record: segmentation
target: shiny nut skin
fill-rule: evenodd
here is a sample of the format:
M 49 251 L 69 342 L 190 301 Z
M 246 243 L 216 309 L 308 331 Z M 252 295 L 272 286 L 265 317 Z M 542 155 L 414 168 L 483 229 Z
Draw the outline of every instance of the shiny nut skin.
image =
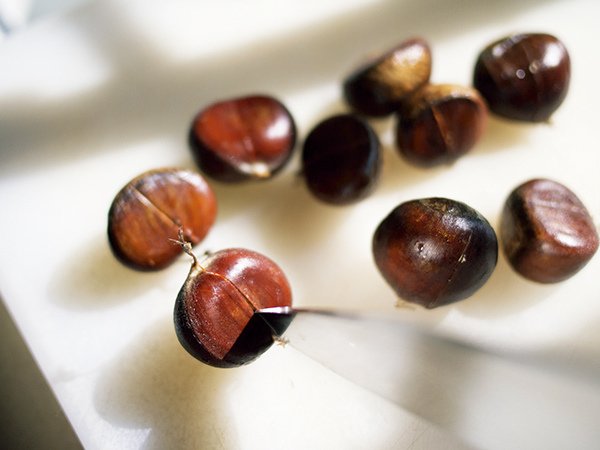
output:
M 564 44 L 554 36 L 547 34 L 534 33 L 532 34 L 519 34 L 501 39 L 487 46 L 479 55 L 475 66 L 473 83 L 486 100 L 491 111 L 497 115 L 510 119 L 529 122 L 540 122 L 547 121 L 564 100 L 568 91 L 571 74 L 570 57 Z
M 291 306 L 292 299 L 290 285 L 282 270 L 275 262 L 263 255 L 247 249 L 234 248 L 218 251 L 201 262 L 195 261 L 188 276 L 177 297 L 174 312 L 174 323 L 178 339 L 184 348 L 193 356 L 204 363 L 218 367 L 235 367 L 251 362 L 270 347 L 274 343 L 273 332 L 264 321 L 251 320 L 255 311 L 264 308 L 282 306 Z
M 379 117 L 391 114 L 406 97 L 429 81 L 432 64 L 431 52 L 427 42 L 420 38 L 409 39 L 366 63 L 352 73 L 344 80 L 343 87 L 344 98 L 355 111 L 366 116 Z
M 189 142 L 195 161 L 203 172 L 210 177 L 223 182 L 236 182 L 253 179 L 268 179 L 284 167 L 290 158 L 296 142 L 296 128 L 293 118 L 287 108 L 278 100 L 270 96 L 257 95 L 224 100 L 211 104 L 197 114 L 190 129 Z
M 329 204 L 344 205 L 353 203 L 364 198 L 370 194 L 376 185 L 379 176 L 381 165 L 381 154 L 379 141 L 377 135 L 366 121 L 357 116 L 349 114 L 344 114 L 331 117 L 323 121 L 313 128 L 304 142 L 302 154 L 302 174 L 311 193 L 317 198 Z
M 109 243 L 114 255 L 124 264 L 135 269 L 148 271 L 161 269 L 169 265 L 182 253 L 180 247 L 171 240 L 177 240 L 180 228 L 186 240 L 194 244 L 202 241 L 214 223 L 217 209 L 216 199 L 212 190 L 202 176 L 196 172 L 174 168 L 167 168 L 145 172 L 132 180 L 118 192 L 111 205 L 108 215 L 108 235 Z
M 405 202 L 396 207 L 379 225 L 373 237 L 372 248 L 375 262 L 383 277 L 401 299 L 430 308 L 442 306 L 467 298 L 477 291 L 488 279 L 496 266 L 498 249 L 496 235 L 487 220 L 476 211 L 463 203 L 443 198 L 429 198 Z
M 407 161 L 417 166 L 428 167 L 451 163 L 472 149 L 483 134 L 487 121 L 487 107 L 478 92 L 472 88 L 447 84 L 437 85 L 430 84 L 416 92 L 400 111 L 396 129 L 396 141 L 399 152 Z
M 570 190 L 560 183 L 546 179 L 534 179 L 520 185 L 511 192 L 505 203 L 501 218 L 500 235 L 504 253 L 514 270 L 526 278 L 541 283 L 555 283 L 570 278 L 586 265 L 596 252 L 599 244 L 597 230 L 589 213 L 579 198 Z

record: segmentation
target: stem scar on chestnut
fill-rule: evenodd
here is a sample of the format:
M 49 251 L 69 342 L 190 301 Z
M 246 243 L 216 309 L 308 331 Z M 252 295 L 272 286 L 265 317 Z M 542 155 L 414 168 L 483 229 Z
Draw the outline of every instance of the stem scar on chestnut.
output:
M 277 334 L 266 321 L 254 314 L 255 311 L 270 307 L 291 306 L 292 298 L 290 285 L 282 269 L 273 261 L 260 253 L 240 248 L 230 248 L 210 254 L 200 263 L 191 251 L 191 247 L 182 239 L 181 244 L 185 251 L 191 255 L 193 259 L 191 269 L 176 299 L 174 310 L 174 325 L 179 342 L 195 358 L 209 365 L 223 368 L 240 366 L 251 362 L 267 350 L 273 343 L 278 342 Z
M 463 203 L 445 198 L 428 198 L 405 202 L 399 205 L 380 223 L 373 236 L 372 246 L 375 262 L 384 278 L 401 299 L 430 308 L 446 305 L 469 297 L 481 287 L 491 275 L 496 265 L 498 248 L 496 234 L 487 220 L 477 211 Z
M 115 197 L 109 210 L 107 232 L 110 246 L 113 253 L 124 265 L 139 270 L 159 270 L 171 264 L 181 253 L 181 249 L 170 241 L 178 237 L 178 233 L 182 229 L 186 240 L 195 245 L 203 240 L 212 226 L 216 217 L 217 205 L 215 195 L 210 187 L 199 173 L 183 169 L 168 168 L 148 171 L 136 177 L 121 189 Z

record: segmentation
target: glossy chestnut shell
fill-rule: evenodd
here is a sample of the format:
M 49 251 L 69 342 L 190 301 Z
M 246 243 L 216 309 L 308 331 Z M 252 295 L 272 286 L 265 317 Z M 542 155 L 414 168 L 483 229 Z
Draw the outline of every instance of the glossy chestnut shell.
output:
M 290 158 L 296 142 L 296 127 L 292 115 L 280 101 L 272 97 L 263 95 L 255 95 L 224 100 L 211 104 L 198 113 L 192 124 L 189 136 L 189 142 L 195 161 L 204 173 L 214 179 L 225 182 L 236 182 L 252 179 L 268 179 L 283 168 Z
M 597 251 L 599 243 L 597 230 L 588 211 L 579 198 L 565 186 L 552 180 L 544 179 L 534 179 L 520 185 L 511 192 L 505 203 L 501 218 L 500 235 L 504 252 L 513 269 L 526 278 L 541 283 L 555 283 L 570 278 L 585 266 Z
M 115 256 L 124 264 L 137 270 L 159 270 L 171 264 L 182 252 L 180 246 L 172 242 L 178 238 L 180 230 L 187 241 L 196 244 L 202 241 L 214 223 L 217 209 L 216 199 L 211 188 L 200 174 L 188 170 L 173 168 L 167 168 L 145 172 L 132 180 L 118 192 L 111 205 L 108 215 L 108 237 L 110 246 Z
M 472 88 L 448 84 L 436 85 L 430 84 L 416 92 L 400 109 L 396 130 L 396 141 L 399 152 L 407 161 L 418 166 L 427 167 L 451 163 L 471 150 L 483 134 L 487 121 L 487 107 L 478 92 Z
M 510 119 L 529 122 L 538 122 L 547 121 L 558 107 L 563 103 L 568 91 L 571 74 L 570 58 L 567 49 L 561 41 L 552 35 L 539 33 L 519 34 L 501 39 L 487 46 L 479 55 L 475 65 L 473 82 L 487 102 L 491 111 L 500 116 Z
M 292 299 L 290 285 L 282 269 L 272 260 L 261 254 L 247 249 L 233 248 L 216 252 L 200 263 L 195 261 L 188 276 L 177 297 L 174 310 L 174 323 L 178 339 L 184 348 L 193 356 L 204 363 L 218 367 L 236 367 L 253 361 L 274 343 L 273 330 L 263 320 L 252 320 L 254 311 L 264 308 L 282 306 L 291 306 Z
M 364 64 L 345 78 L 343 85 L 343 95 L 350 106 L 357 112 L 368 116 L 379 117 L 388 115 L 395 111 L 400 103 L 410 94 L 428 82 L 431 74 L 432 61 L 430 49 L 426 41 L 420 38 L 414 38 L 407 40 Z
M 405 202 L 396 207 L 380 224 L 374 233 L 372 246 L 375 263 L 384 278 L 401 299 L 431 308 L 449 304 L 469 297 L 479 289 L 491 275 L 496 265 L 498 247 L 495 233 L 487 220 L 474 209 L 461 202 L 443 198 L 428 198 Z
M 318 124 L 309 134 L 304 142 L 302 156 L 302 173 L 309 189 L 315 197 L 327 203 L 341 205 L 353 203 L 368 196 L 374 188 L 379 176 L 381 165 L 381 155 L 379 141 L 376 134 L 367 122 L 355 115 L 345 114 L 331 117 Z

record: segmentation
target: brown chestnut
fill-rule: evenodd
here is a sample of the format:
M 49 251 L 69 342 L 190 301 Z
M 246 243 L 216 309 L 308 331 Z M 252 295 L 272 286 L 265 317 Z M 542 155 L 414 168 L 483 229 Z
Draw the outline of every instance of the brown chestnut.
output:
M 572 276 L 585 266 L 598 249 L 599 242 L 598 233 L 589 212 L 578 197 L 564 185 L 548 179 L 533 179 L 522 184 L 512 191 L 505 202 L 501 218 L 500 235 L 503 249 L 509 262 L 516 272 L 533 281 L 544 283 L 553 283 L 562 281 Z
M 296 141 L 296 126 L 288 109 L 278 100 L 269 96 L 258 95 L 230 99 L 213 103 L 198 113 L 194 120 L 190 130 L 189 141 L 195 161 L 205 174 L 217 180 L 225 182 L 236 182 L 251 179 L 267 179 L 283 168 L 290 158 Z
M 509 119 L 531 122 L 547 121 L 557 108 L 561 105 L 567 94 L 571 75 L 570 58 L 566 48 L 560 40 L 550 34 L 532 33 L 530 34 L 519 34 L 501 39 L 487 46 L 479 55 L 475 65 L 473 82 L 487 102 L 491 112 Z
M 111 249 L 116 257 L 127 266 L 140 270 L 158 270 L 171 264 L 181 253 L 181 248 L 173 243 L 172 239 L 177 239 L 180 228 L 186 240 L 194 244 L 202 241 L 215 221 L 217 205 L 213 191 L 200 174 L 182 169 L 168 168 L 145 172 L 132 180 L 120 190 L 113 200 L 108 215 L 108 237 Z
M 483 133 L 487 120 L 487 107 L 477 91 L 472 88 L 447 84 L 437 85 L 430 84 L 416 92 L 404 105 L 400 110 L 396 130 L 396 138 L 397 146 L 402 156 L 411 163 L 425 167 L 451 163 L 472 149 Z
M 174 310 L 174 322 L 177 336 L 182 346 L 193 356 L 204 363 L 218 367 L 236 367 L 251 362 L 269 348 L 274 342 L 274 332 L 264 320 L 253 320 L 254 312 L 259 309 L 281 306 L 291 306 L 291 289 L 283 271 L 276 263 L 262 254 L 247 249 L 233 248 L 216 252 L 200 263 L 195 257 L 190 272 L 177 297 Z
M 380 223 L 373 236 L 372 248 L 375 262 L 384 278 L 401 299 L 430 308 L 446 305 L 469 297 L 487 281 L 496 266 L 498 249 L 496 235 L 490 224 L 480 213 L 463 203 L 445 198 L 427 198 L 405 202 L 399 205 Z
M 430 78 L 432 62 L 430 49 L 426 41 L 420 38 L 409 39 L 358 68 L 343 81 L 343 94 L 349 105 L 357 112 L 368 116 L 379 117 L 391 114 L 405 98 L 420 87 L 426 84 Z
M 323 201 L 331 204 L 346 205 L 357 201 L 370 194 L 377 182 L 381 166 L 380 144 L 377 135 L 366 121 L 357 116 L 349 114 L 344 114 L 331 117 L 321 122 L 313 128 L 305 140 L 302 153 L 302 173 L 309 189 L 314 196 Z

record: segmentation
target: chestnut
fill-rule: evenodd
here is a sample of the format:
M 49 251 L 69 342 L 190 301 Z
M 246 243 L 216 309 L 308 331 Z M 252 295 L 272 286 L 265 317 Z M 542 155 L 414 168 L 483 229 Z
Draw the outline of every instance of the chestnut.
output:
M 302 174 L 311 193 L 317 198 L 327 203 L 342 205 L 355 202 L 367 196 L 373 189 L 376 184 L 380 171 L 381 163 L 380 145 L 376 134 L 366 121 L 357 116 L 349 114 L 341 114 L 326 119 L 315 126 L 308 135 L 303 145 L 302 158 Z
M 444 198 L 426 198 L 406 202 L 399 205 L 379 224 L 373 236 L 372 247 L 375 263 L 384 278 L 401 299 L 430 308 L 446 305 L 469 297 L 485 283 L 492 273 L 497 263 L 498 246 L 495 232 L 487 220 L 478 212 L 464 203 Z
M 585 266 L 597 251 L 599 243 L 598 233 L 589 212 L 578 197 L 564 185 L 550 179 L 532 179 L 515 188 L 508 197 L 502 210 L 500 232 L 503 251 L 513 269 L 527 279 L 541 283 L 555 283 L 568 279 Z
M 280 101 L 272 97 L 263 95 L 255 95 L 219 101 L 208 106 L 198 113 L 194 119 L 189 133 L 189 143 L 196 163 L 206 175 L 223 182 L 236 182 L 252 179 L 268 179 L 284 167 L 290 158 L 296 141 L 296 127 L 292 115 Z
M 473 88 L 447 84 L 435 85 L 429 84 L 418 91 L 400 108 L 396 131 L 396 141 L 398 149 L 403 157 L 412 164 L 425 167 L 451 163 L 472 149 L 483 133 L 487 122 L 487 107 L 478 92 Z
M 239 248 L 225 249 L 212 254 L 201 263 L 192 255 L 187 243 L 182 243 L 193 258 L 192 267 L 177 297 L 174 310 L 174 323 L 177 336 L 182 346 L 193 356 L 204 363 L 217 367 L 234 367 L 249 363 L 258 357 L 272 345 L 276 334 L 264 320 L 254 320 L 254 311 L 264 308 L 282 306 L 291 306 L 291 287 L 282 269 L 268 257 L 251 250 Z
M 196 244 L 203 240 L 214 222 L 217 208 L 216 199 L 211 188 L 200 174 L 188 170 L 173 168 L 165 168 L 146 172 L 136 177 L 128 183 L 117 193 L 110 207 L 108 215 L 108 240 L 113 253 L 123 264 L 138 270 L 159 270 L 171 264 L 181 253 L 181 248 L 171 241 L 177 238 L 181 229 L 186 240 Z
M 547 121 L 564 100 L 567 94 L 571 75 L 570 59 L 567 49 L 559 39 L 549 34 L 537 33 L 513 35 L 499 40 L 487 46 L 479 55 L 475 64 L 473 82 L 487 102 L 491 111 L 500 116 L 518 121 L 537 122 Z
M 407 40 L 364 64 L 346 77 L 343 83 L 343 95 L 350 106 L 358 113 L 369 116 L 380 117 L 391 114 L 405 98 L 420 87 L 427 83 L 431 74 L 432 61 L 430 49 L 426 41 L 420 38 L 415 38 Z

